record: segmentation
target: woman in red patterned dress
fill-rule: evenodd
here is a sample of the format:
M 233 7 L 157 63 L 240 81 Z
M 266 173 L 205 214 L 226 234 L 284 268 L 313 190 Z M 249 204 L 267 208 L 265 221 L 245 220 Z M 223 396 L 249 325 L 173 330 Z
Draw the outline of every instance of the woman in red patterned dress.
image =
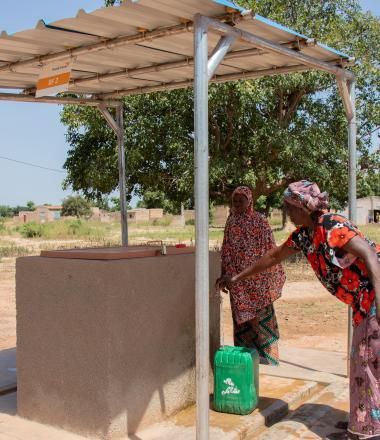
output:
M 278 346 L 279 332 L 273 305 L 274 301 L 280 297 L 285 278 L 284 272 L 280 264 L 259 274 L 255 278 L 238 282 L 233 285 L 230 290 L 230 298 L 234 327 L 234 345 L 257 349 L 262 363 L 278 365 Z M 275 246 L 273 235 L 270 227 L 265 217 L 252 209 L 252 192 L 247 186 L 240 186 L 232 193 L 232 209 L 226 224 L 222 249 L 222 276 L 227 275 L 232 276 L 237 274 L 256 261 L 269 250 Z
M 293 223 L 298 226 L 283 245 L 272 249 L 252 265 L 233 276 L 225 275 L 219 283 L 220 288 L 228 287 L 233 289 L 234 285 L 280 262 L 298 252 L 303 252 L 318 278 L 328 291 L 342 301 L 352 307 L 354 328 L 351 354 L 350 373 L 350 414 L 347 433 L 333 433 L 328 438 L 380 439 L 380 256 L 380 246 L 365 238 L 358 228 L 345 217 L 327 212 L 328 202 L 326 193 L 321 193 L 318 187 L 315 183 L 304 180 L 290 184 L 284 196 L 285 206 Z

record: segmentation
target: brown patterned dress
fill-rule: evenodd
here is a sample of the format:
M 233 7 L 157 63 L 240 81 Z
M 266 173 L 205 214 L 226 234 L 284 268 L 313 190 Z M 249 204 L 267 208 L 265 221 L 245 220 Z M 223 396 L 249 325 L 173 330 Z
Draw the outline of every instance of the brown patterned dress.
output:
M 262 363 L 278 364 L 278 346 L 279 332 L 273 305 L 274 301 L 280 297 L 282 288 L 285 281 L 285 275 L 281 265 L 277 265 L 257 275 L 251 279 L 240 281 L 232 285 L 230 292 L 230 297 L 234 327 L 234 337 L 235 345 L 251 348 L 256 348 L 259 352 Z M 226 223 L 222 251 L 222 273 L 233 276 L 252 264 L 268 251 L 275 246 L 273 235 L 265 216 L 251 210 L 251 200 L 248 195 L 250 205 L 247 211 L 241 214 L 231 213 Z M 241 192 L 247 196 L 245 192 Z

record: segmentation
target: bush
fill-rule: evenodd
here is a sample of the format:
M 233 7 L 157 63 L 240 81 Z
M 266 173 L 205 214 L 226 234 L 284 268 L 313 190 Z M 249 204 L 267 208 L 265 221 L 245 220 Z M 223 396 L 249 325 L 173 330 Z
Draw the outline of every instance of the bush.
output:
M 153 225 L 156 226 L 169 226 L 171 224 L 172 220 L 172 218 L 168 216 L 167 216 L 160 219 L 154 219 L 153 221 Z
M 195 219 L 189 219 L 185 221 L 185 225 L 191 225 L 191 226 L 195 225 Z
M 70 221 L 66 222 L 69 233 L 73 235 L 78 235 L 79 232 L 83 229 L 83 225 L 81 221 L 82 220 L 72 220 L 74 221 Z
M 22 236 L 29 238 L 42 237 L 43 233 L 43 226 L 34 222 L 30 222 L 25 224 L 19 229 L 19 230 Z
M 8 246 L 1 246 L 0 249 L 0 258 L 5 257 L 17 257 L 27 255 L 29 255 L 34 252 L 31 249 L 14 245 L 15 244 L 12 244 Z
M 0 234 L 2 234 L 6 232 L 7 230 L 5 223 L 5 220 L 0 218 Z
M 91 205 L 87 200 L 80 196 L 69 196 L 63 200 L 62 205 L 62 213 L 61 211 L 62 216 L 70 216 L 90 218 L 91 214 Z
M 78 219 L 72 220 L 60 220 L 48 223 L 44 225 L 43 233 L 43 237 L 47 239 L 69 239 L 73 237 L 78 238 L 88 238 L 92 233 L 96 234 L 97 232 L 96 228 L 93 230 L 87 221 Z

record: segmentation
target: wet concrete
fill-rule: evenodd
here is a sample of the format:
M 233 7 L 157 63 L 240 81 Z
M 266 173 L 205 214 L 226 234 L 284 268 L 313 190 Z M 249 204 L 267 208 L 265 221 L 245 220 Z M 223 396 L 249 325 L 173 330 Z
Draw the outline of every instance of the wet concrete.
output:
M 325 438 L 330 432 L 340 432 L 334 425 L 340 421 L 346 421 L 348 417 L 349 404 L 348 391 L 348 381 L 344 382 L 340 381 L 323 389 L 318 393 L 306 402 L 299 406 L 296 410 L 291 412 L 284 420 L 276 424 L 263 432 L 258 436 L 245 437 L 250 440 L 276 440 L 321 439 Z
M 311 397 L 314 393 L 319 392 L 322 386 L 314 382 L 293 379 L 273 377 L 262 375 L 260 379 L 260 400 L 258 408 L 249 415 L 243 416 L 221 413 L 210 410 L 210 440 L 242 439 L 252 435 L 258 436 L 269 425 L 278 421 L 288 413 L 289 409 L 301 403 Z M 195 439 L 195 430 L 196 408 L 192 406 L 181 412 L 163 424 L 157 424 L 148 429 L 137 434 L 136 440 L 153 440 L 165 438 L 164 440 Z

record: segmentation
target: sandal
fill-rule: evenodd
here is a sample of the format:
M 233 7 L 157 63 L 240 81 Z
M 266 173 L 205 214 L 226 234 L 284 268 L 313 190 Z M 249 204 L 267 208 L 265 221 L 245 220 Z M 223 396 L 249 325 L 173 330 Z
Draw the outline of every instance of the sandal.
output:
M 338 429 L 347 430 L 348 428 L 348 422 L 346 421 L 339 421 L 333 426 Z

